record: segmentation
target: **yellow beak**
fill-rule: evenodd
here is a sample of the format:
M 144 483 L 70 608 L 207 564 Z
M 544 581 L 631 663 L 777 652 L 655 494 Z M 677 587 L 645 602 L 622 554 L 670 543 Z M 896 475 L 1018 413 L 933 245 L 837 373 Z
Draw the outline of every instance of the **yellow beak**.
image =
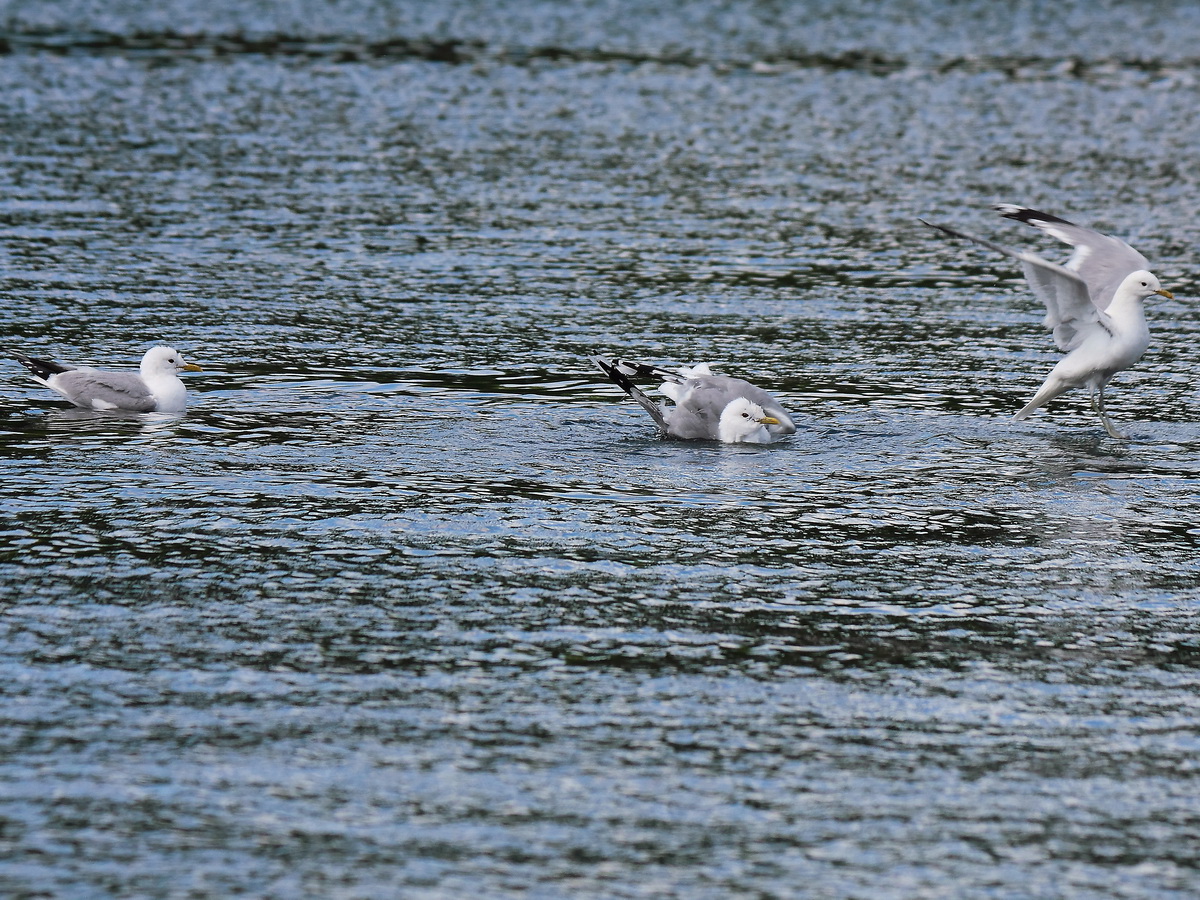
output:
M 201 367 L 194 364 L 189 363 L 182 366 L 182 371 L 195 372 L 203 371 Z
M 1174 299 L 1174 295 L 1169 291 L 1165 289 L 1158 289 L 1153 292 L 1169 299 Z
M 764 416 L 758 420 L 761 424 L 772 425 L 772 424 L 777 425 L 781 423 L 777 418 L 770 416 Z

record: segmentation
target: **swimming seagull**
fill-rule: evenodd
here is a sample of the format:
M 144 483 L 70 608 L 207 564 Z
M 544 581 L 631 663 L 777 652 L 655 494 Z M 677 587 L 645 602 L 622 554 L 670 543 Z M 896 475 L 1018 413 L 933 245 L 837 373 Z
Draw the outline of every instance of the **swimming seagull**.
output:
M 65 365 L 52 361 L 28 356 L 18 351 L 10 351 L 15 358 L 31 372 L 35 380 L 60 394 L 76 406 L 93 410 L 123 410 L 141 412 L 180 412 L 186 406 L 186 389 L 177 374 L 182 371 L 201 371 L 199 366 L 185 362 L 181 354 L 171 347 L 159 346 L 146 351 L 138 372 L 115 372 Z
M 1125 438 L 1110 422 L 1104 407 L 1104 388 L 1115 374 L 1135 364 L 1150 343 L 1142 302 L 1153 295 L 1175 299 L 1148 269 L 1146 258 L 1124 241 L 1032 209 L 1002 203 L 993 208 L 1004 217 L 1027 223 L 1076 248 L 1064 265 L 1052 263 L 1033 253 L 1011 249 L 944 225 L 920 221 L 957 238 L 970 240 L 1021 261 L 1026 279 L 1047 310 L 1044 324 L 1052 331 L 1056 345 L 1068 354 L 1056 365 L 1030 402 L 1014 415 L 1019 421 L 1067 390 L 1086 384 L 1090 388 L 1092 405 L 1110 437 Z
M 795 432 L 796 428 L 790 416 L 770 394 L 744 380 L 712 373 L 707 364 L 681 368 L 677 371 L 616 359 L 610 361 L 599 357 L 590 357 L 604 373 L 647 411 L 656 422 L 662 435 L 687 440 L 718 440 L 730 443 L 770 443 Z M 661 392 L 674 401 L 675 407 L 659 406 L 632 383 L 631 377 L 662 378 Z

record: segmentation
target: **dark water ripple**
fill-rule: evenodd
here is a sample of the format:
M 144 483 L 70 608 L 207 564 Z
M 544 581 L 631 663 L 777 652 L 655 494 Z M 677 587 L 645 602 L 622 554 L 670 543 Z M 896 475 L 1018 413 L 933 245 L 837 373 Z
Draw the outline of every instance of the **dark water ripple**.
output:
M 1197 123 L 1196 10 L 1186 4 L 1031 7 L 932 3 L 614 5 L 439 4 L 0 4 L 0 343 L 78 362 L 133 365 L 150 341 L 171 340 L 199 363 L 185 416 L 124 416 L 69 410 L 11 363 L 0 383 L 0 890 L 5 896 L 654 897 L 904 897 L 1186 897 L 1198 877 L 1200 434 L 1195 420 Z M 1014 266 L 920 229 L 920 215 L 1028 247 L 1053 248 L 986 212 L 997 199 L 1032 203 L 1129 237 L 1178 297 L 1151 308 L 1152 349 L 1108 394 L 1132 441 L 1110 441 L 1076 396 L 1025 423 L 1008 422 L 1056 358 Z M 769 386 L 798 415 L 799 434 L 770 448 L 669 443 L 586 362 L 597 351 L 674 364 L 701 360 Z
M 759 75 L 778 75 L 802 69 L 863 72 L 874 76 L 891 76 L 912 71 L 994 73 L 1021 80 L 1075 78 L 1108 80 L 1134 74 L 1179 77 L 1196 68 L 1200 61 L 1196 56 L 1172 59 L 1138 52 L 1107 58 L 1090 58 L 1057 52 L 1047 55 L 986 54 L 932 59 L 925 55 L 909 59 L 876 49 L 845 49 L 837 53 L 809 51 L 800 47 L 741 48 L 732 56 L 703 57 L 695 49 L 667 46 L 658 49 L 516 44 L 491 44 L 482 39 L 391 36 L 378 41 L 344 35 L 221 33 L 163 31 L 110 32 L 36 27 L 0 32 L 0 53 L 18 54 L 41 53 L 63 56 L 119 56 L 156 64 L 217 60 L 246 55 L 349 64 L 419 61 L 456 65 L 489 63 L 509 65 L 570 64 L 615 64 L 744 69 Z

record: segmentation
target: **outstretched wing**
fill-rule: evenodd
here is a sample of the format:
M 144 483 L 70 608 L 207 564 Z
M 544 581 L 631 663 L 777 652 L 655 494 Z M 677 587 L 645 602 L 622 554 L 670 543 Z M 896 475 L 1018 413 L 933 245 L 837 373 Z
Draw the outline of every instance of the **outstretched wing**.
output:
M 972 241 L 1000 253 L 1021 261 L 1026 279 L 1034 293 L 1045 305 L 1047 313 L 1043 323 L 1053 334 L 1057 346 L 1064 351 L 1071 351 L 1081 344 L 1088 334 L 1099 327 L 1107 327 L 1107 317 L 1092 300 L 1088 284 L 1079 274 L 1064 266 L 1050 262 L 1035 254 L 1002 246 L 987 239 L 959 231 L 951 227 L 928 222 L 922 219 L 922 223 L 957 238 Z
M 653 367 L 628 363 L 622 360 L 609 361 L 597 356 L 589 357 L 605 374 L 611 381 L 623 390 L 649 413 L 664 436 L 669 433 L 669 425 L 663 409 L 632 383 L 626 370 L 631 370 L 639 374 L 644 370 L 648 370 L 656 376 L 661 377 L 660 371 Z
M 1131 272 L 1149 268 L 1148 260 L 1124 241 L 1039 211 L 1010 204 L 998 204 L 993 208 L 1004 217 L 1028 224 L 1073 247 L 1074 251 L 1064 266 L 1079 275 L 1087 285 L 1093 303 L 1101 310 L 1106 310 L 1121 283 Z

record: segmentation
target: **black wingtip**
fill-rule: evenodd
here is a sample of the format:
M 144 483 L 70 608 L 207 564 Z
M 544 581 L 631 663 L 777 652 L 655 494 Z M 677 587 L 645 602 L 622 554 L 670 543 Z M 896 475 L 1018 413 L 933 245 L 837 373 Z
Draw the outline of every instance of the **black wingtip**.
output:
M 613 368 L 611 364 L 606 358 L 596 355 L 591 355 L 587 358 L 600 368 L 605 374 L 611 378 L 611 373 Z
M 1073 225 L 1070 221 L 1059 217 L 1030 208 L 1020 206 L 1013 204 L 1002 203 L 993 205 L 993 209 L 1003 217 L 1028 224 L 1035 225 L 1039 222 Z
M 596 354 L 588 358 L 602 370 L 609 380 L 626 392 L 632 394 L 635 387 L 627 375 L 618 368 L 619 361 L 610 361 Z
M 35 377 L 44 379 L 56 374 L 69 371 L 71 367 L 62 365 L 53 361 L 29 356 L 21 351 L 11 349 L 7 352 L 32 373 Z
M 613 364 L 623 373 L 632 378 L 659 379 L 666 381 L 682 382 L 683 378 L 678 372 L 653 365 L 640 363 L 620 358 L 613 360 Z

